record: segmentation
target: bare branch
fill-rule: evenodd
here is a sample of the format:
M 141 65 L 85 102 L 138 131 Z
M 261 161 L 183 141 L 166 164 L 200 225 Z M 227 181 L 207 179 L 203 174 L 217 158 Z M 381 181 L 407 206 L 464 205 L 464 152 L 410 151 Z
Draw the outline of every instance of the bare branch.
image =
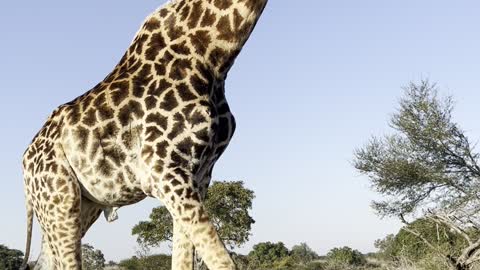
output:
M 453 221 L 447 216 L 445 216 L 437 214 L 432 214 L 434 215 L 428 215 L 427 218 L 432 221 L 438 224 L 442 224 L 445 225 L 463 237 L 471 246 L 472 242 L 472 241 L 470 237 L 467 232 L 460 227 L 456 225 L 454 221 Z
M 417 237 L 425 243 L 429 248 L 440 256 L 442 257 L 446 257 L 449 255 L 444 253 L 434 245 L 420 233 L 419 232 L 412 229 L 407 226 L 405 226 L 401 229 L 412 234 Z

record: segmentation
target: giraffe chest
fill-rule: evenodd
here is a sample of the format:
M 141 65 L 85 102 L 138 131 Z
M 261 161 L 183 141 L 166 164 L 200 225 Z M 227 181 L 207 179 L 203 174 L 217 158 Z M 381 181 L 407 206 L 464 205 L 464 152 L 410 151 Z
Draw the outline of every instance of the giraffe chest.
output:
M 171 139 L 172 143 L 172 151 L 169 156 L 174 160 L 174 164 L 178 153 L 188 160 L 188 163 L 193 164 L 193 172 L 213 166 L 220 157 L 227 147 L 234 133 L 236 125 L 235 119 L 229 108 L 228 104 L 225 99 L 221 99 L 199 105 L 194 106 L 191 111 L 188 109 L 184 109 L 184 114 L 179 119 L 185 121 L 185 124 L 175 123 L 183 127 L 177 129 L 182 131 L 178 133 L 176 137 L 172 137 L 167 134 L 167 139 Z M 174 123 L 171 130 L 177 130 Z
M 229 108 L 228 104 L 224 98 L 220 99 L 206 99 L 202 101 L 183 106 L 176 109 L 177 113 L 171 114 L 165 118 L 161 116 L 161 112 L 155 112 L 146 117 L 145 143 L 142 157 L 158 176 L 166 170 L 179 167 L 191 171 L 197 178 L 201 179 L 210 172 L 216 162 L 225 150 L 233 136 L 236 124 L 235 119 Z
M 236 124 L 235 119 L 232 113 L 229 110 L 222 113 L 218 116 L 218 123 L 215 129 L 213 143 L 213 148 L 212 155 L 214 160 L 218 159 L 223 152 L 224 152 L 230 141 L 233 136 L 235 130 Z
M 199 186 L 204 188 L 208 187 L 212 173 L 213 168 L 216 162 L 224 152 L 229 144 L 231 139 L 233 136 L 236 126 L 236 122 L 234 117 L 230 110 L 227 101 L 222 94 L 221 99 L 217 99 L 215 103 L 214 114 L 214 119 L 212 126 L 212 135 L 211 142 L 204 155 L 202 161 L 199 165 L 196 171 L 196 178 L 199 182 Z

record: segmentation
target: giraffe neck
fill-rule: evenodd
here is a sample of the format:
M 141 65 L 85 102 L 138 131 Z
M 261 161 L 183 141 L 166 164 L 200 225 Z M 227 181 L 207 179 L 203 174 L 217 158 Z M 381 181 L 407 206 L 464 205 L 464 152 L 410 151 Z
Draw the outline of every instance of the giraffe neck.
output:
M 152 65 L 158 75 L 169 76 L 180 79 L 192 72 L 201 73 L 204 80 L 210 80 L 223 81 L 237 56 L 250 35 L 256 23 L 262 12 L 267 0 L 175 0 L 168 3 L 149 16 L 135 37 L 133 42 L 112 76 L 116 79 L 123 74 L 136 70 L 138 65 L 148 63 Z

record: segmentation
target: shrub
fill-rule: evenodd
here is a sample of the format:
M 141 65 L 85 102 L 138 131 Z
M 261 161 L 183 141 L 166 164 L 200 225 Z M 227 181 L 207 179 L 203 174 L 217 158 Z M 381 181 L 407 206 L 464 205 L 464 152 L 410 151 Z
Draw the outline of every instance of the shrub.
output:
M 326 270 L 326 268 L 325 263 L 319 262 L 311 262 L 301 268 L 301 270 Z
M 311 249 L 306 243 L 302 243 L 299 245 L 297 245 L 293 247 L 290 253 L 290 256 L 294 259 L 296 263 L 301 264 L 307 264 L 319 258 L 318 254 Z
M 365 265 L 367 261 L 365 257 L 362 253 L 357 250 L 354 250 L 349 247 L 343 247 L 341 248 L 335 248 L 330 251 L 327 255 L 327 260 L 330 265 L 337 266 L 360 266 Z
M 289 251 L 282 242 L 274 243 L 268 242 L 260 243 L 254 246 L 252 251 L 248 254 L 249 264 L 249 269 L 272 269 L 275 263 L 289 256 Z
M 0 270 L 19 269 L 22 263 L 23 259 L 23 254 L 20 250 L 10 249 L 3 245 L 0 245 Z
M 153 255 L 140 258 L 135 256 L 129 259 L 124 260 L 119 263 L 119 266 L 126 270 L 171 270 L 171 256 L 165 255 Z

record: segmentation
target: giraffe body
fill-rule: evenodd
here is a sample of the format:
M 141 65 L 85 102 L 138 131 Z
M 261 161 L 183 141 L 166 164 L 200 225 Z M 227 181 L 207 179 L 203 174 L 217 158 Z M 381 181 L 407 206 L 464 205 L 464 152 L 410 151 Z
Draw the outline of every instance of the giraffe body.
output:
M 174 222 L 172 269 L 192 269 L 194 247 L 211 270 L 236 269 L 207 215 L 202 204 L 209 183 L 214 164 L 226 148 L 234 132 L 235 122 L 225 97 L 224 85 L 227 73 L 254 27 L 268 0 L 177 0 L 169 3 L 149 16 L 124 56 L 112 73 L 90 91 L 54 111 L 26 151 L 23 162 L 29 227 L 27 249 L 28 254 L 32 217 L 36 216 L 42 228 L 42 251 L 35 269 L 81 269 L 81 239 L 103 210 L 108 221 L 117 219 L 116 210 L 120 207 L 138 202 L 149 196 L 161 200 L 172 215 Z

